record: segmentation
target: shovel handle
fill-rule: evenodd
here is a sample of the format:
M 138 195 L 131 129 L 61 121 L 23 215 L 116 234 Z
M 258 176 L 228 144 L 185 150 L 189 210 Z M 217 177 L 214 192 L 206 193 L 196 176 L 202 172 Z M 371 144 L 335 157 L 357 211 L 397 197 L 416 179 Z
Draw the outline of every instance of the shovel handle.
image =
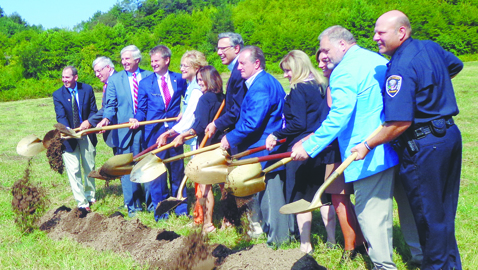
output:
M 153 145 L 144 150 L 132 158 L 135 159 L 155 149 L 155 147 L 156 149 L 158 145 L 157 143 Z
M 292 161 L 292 158 L 290 157 L 286 157 L 264 169 L 263 172 L 263 174 L 266 174 L 273 170 L 274 170 Z
M 220 107 L 217 112 L 215 116 L 214 117 L 213 121 L 217 119 L 220 115 L 225 106 L 225 100 L 224 98 L 220 106 Z M 203 140 L 200 145 L 199 148 L 203 148 L 204 147 L 206 143 L 209 138 L 208 134 L 205 134 L 205 138 L 204 136 Z
M 249 164 L 261 162 L 278 159 L 289 157 L 290 157 L 292 152 L 285 152 L 287 153 L 282 153 L 264 156 L 260 157 L 256 157 L 242 160 L 236 161 L 231 162 L 229 165 L 231 166 L 235 166 Z
M 182 154 L 176 156 L 163 160 L 163 163 L 168 163 L 182 159 L 193 155 L 213 150 L 220 147 L 220 143 L 217 143 L 203 148 L 192 151 Z
M 266 149 L 266 146 L 264 145 L 262 146 L 250 149 L 232 156 L 231 155 L 231 159 L 236 159 L 252 154 Z M 281 144 L 285 142 L 286 140 L 286 138 L 280 140 L 279 141 L 278 139 L 277 144 Z
M 123 123 L 121 124 L 111 125 L 103 127 L 87 129 L 79 132 L 77 135 L 82 136 L 88 134 L 95 133 L 101 131 L 113 130 L 117 129 L 130 127 L 133 124 L 129 123 Z M 141 126 L 145 125 L 158 123 L 172 121 L 176 121 L 178 117 L 161 119 L 156 120 L 144 121 L 139 122 L 140 127 Z

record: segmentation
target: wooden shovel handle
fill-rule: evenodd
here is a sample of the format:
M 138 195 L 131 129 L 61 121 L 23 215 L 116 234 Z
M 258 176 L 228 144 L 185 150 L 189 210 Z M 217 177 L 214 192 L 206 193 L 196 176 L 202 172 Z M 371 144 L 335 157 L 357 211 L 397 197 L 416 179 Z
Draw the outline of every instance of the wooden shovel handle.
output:
M 292 161 L 292 158 L 290 157 L 286 157 L 264 169 L 263 172 L 263 174 L 267 174 L 267 173 L 280 167 L 286 164 L 291 161 Z
M 176 156 L 163 160 L 163 163 L 168 163 L 182 159 L 193 155 L 213 150 L 220 147 L 220 143 L 217 143 L 203 148 L 192 151 L 182 154 Z
M 285 158 L 290 157 L 290 156 L 292 152 L 285 152 L 287 153 L 282 153 L 264 156 L 260 157 L 256 157 L 242 160 L 230 162 L 230 166 L 235 166 L 249 164 L 267 161 L 272 160 Z
M 111 125 L 103 127 L 87 129 L 80 132 L 79 133 L 80 137 L 81 136 L 88 134 L 95 133 L 101 131 L 113 130 L 123 128 L 127 128 L 131 126 L 133 124 L 129 123 L 123 123 L 121 124 Z M 171 121 L 175 121 L 179 118 L 176 117 L 172 118 L 160 119 L 156 120 L 144 121 L 139 122 L 140 127 L 141 126 L 145 125 L 158 123 Z
M 152 154 L 156 154 L 160 152 L 168 149 L 174 147 L 175 142 L 171 142 L 171 143 L 165 145 L 154 150 L 146 151 L 148 149 L 157 147 L 158 144 L 156 144 L 150 147 L 144 151 L 139 154 L 136 157 L 135 155 L 134 161 L 137 162 L 143 159 L 149 152 Z M 189 136 L 185 137 L 185 140 L 188 140 L 195 137 L 195 135 L 191 135 L 193 136 Z M 140 155 L 141 153 L 143 154 L 141 155 Z
M 135 159 L 155 149 L 155 147 L 156 149 L 158 145 L 157 143 L 153 145 L 144 150 L 132 158 Z
M 231 159 L 236 159 L 252 154 L 266 149 L 266 145 L 264 145 L 262 146 L 250 149 L 232 156 L 231 155 Z M 281 144 L 285 142 L 286 140 L 286 138 L 280 140 L 279 141 L 278 139 L 277 144 Z
M 213 121 L 217 119 L 220 115 L 225 106 L 225 100 L 224 98 L 220 106 L 220 107 L 217 112 L 215 116 L 214 117 Z M 199 147 L 199 148 L 203 148 L 204 147 L 206 143 L 209 138 L 208 134 L 205 134 L 205 135 Z

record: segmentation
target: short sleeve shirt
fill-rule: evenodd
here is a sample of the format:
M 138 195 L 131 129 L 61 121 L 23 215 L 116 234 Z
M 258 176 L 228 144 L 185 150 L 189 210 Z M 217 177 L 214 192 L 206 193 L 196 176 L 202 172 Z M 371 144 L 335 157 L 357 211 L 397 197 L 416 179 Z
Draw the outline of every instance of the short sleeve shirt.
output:
M 457 57 L 441 48 L 438 44 L 432 41 L 422 41 L 409 38 L 397 49 L 392 58 L 388 64 L 385 83 L 383 90 L 385 121 L 409 121 L 419 125 L 433 120 L 447 116 L 453 116 L 458 114 L 458 109 L 451 81 L 451 77 L 457 74 L 463 68 L 463 64 Z

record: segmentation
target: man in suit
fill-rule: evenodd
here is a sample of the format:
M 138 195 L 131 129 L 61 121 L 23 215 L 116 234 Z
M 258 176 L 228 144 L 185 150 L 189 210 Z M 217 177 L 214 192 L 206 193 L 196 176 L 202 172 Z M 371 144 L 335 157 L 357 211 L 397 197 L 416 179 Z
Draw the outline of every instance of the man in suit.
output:
M 169 67 L 171 55 L 171 51 L 167 46 L 160 45 L 155 47 L 150 51 L 151 63 L 154 73 L 142 80 L 139 86 L 138 101 L 138 109 L 134 118 L 130 119 L 130 123 L 135 124 L 131 127 L 135 129 L 139 127 L 138 121 L 161 119 L 175 117 L 179 116 L 181 97 L 184 96 L 187 86 L 187 81 L 182 78 L 181 74 L 168 71 Z M 166 164 L 169 172 L 170 179 L 171 193 L 169 192 L 166 173 L 149 183 L 145 184 L 149 189 L 151 194 L 152 205 L 148 205 L 149 210 L 154 210 L 158 203 L 166 199 L 170 196 L 177 196 L 178 189 L 181 181 L 184 176 L 184 163 L 182 159 L 177 161 Z M 147 125 L 144 129 L 144 134 L 143 147 L 148 147 L 156 143 L 158 137 L 172 128 L 176 124 L 176 120 L 152 125 Z M 184 153 L 183 152 L 183 146 L 168 149 L 157 154 L 159 158 L 164 159 Z M 175 212 L 178 215 L 187 215 L 187 203 L 185 202 L 176 207 Z M 168 212 L 160 216 L 155 216 L 155 220 L 168 218 Z M 187 197 L 185 189 L 182 196 Z M 171 138 L 168 143 L 172 141 Z
M 129 119 L 133 117 L 137 110 L 138 98 L 138 85 L 141 80 L 152 73 L 138 68 L 141 60 L 141 51 L 134 45 L 129 45 L 122 49 L 120 53 L 122 63 L 124 70 L 110 77 L 109 76 L 106 92 L 106 102 L 103 115 L 103 119 L 98 123 L 97 127 L 101 127 L 106 126 L 112 123 L 122 123 L 129 122 Z M 131 153 L 136 156 L 141 150 L 141 143 L 142 129 L 118 129 L 112 131 L 113 142 L 117 149 L 117 154 L 122 154 Z M 148 197 L 145 198 L 141 184 L 131 182 L 129 174 L 121 177 L 122 186 L 125 206 L 128 208 L 128 215 L 131 217 L 135 216 L 136 211 L 142 210 L 141 203 L 148 200 Z
M 226 149 L 235 146 L 240 151 L 264 145 L 269 134 L 281 128 L 282 124 L 282 111 L 286 94 L 281 85 L 273 76 L 265 72 L 265 60 L 263 52 L 260 48 L 253 46 L 248 46 L 242 49 L 238 59 L 238 68 L 248 90 L 244 98 L 241 108 L 239 119 L 234 129 L 223 137 L 221 142 L 221 146 Z M 283 190 L 283 182 L 285 175 L 283 170 L 276 170 L 266 175 L 266 190 L 259 193 L 258 200 L 262 217 L 262 230 L 268 234 L 267 243 L 271 246 L 279 246 L 284 242 L 289 241 L 289 228 L 294 225 L 290 223 L 290 217 L 279 213 L 279 208 L 285 204 L 285 200 Z M 262 156 L 270 154 L 265 150 L 250 156 Z
M 113 74 L 117 73 L 114 68 L 114 65 L 109 57 L 101 56 L 94 60 L 92 66 L 96 76 L 103 83 L 104 83 L 103 87 L 102 106 L 100 110 L 94 115 L 88 119 L 89 127 L 97 125 L 103 118 L 104 107 L 106 99 L 106 91 L 108 83 L 108 78 Z M 103 138 L 106 144 L 113 149 L 113 154 L 117 153 L 116 152 L 116 147 L 113 142 L 113 134 L 109 131 L 105 131 L 103 134 Z
M 217 52 L 220 57 L 223 64 L 228 66 L 228 68 L 231 72 L 231 75 L 228 81 L 226 91 L 226 100 L 224 112 L 219 118 L 212 122 L 206 127 L 206 131 L 211 137 L 216 131 L 218 129 L 225 132 L 234 129 L 236 122 L 238 121 L 242 103 L 247 90 L 244 84 L 244 81 L 238 68 L 238 58 L 242 48 L 244 47 L 242 36 L 236 33 L 226 32 L 218 35 L 218 39 Z
M 86 176 L 95 168 L 95 160 L 97 139 L 95 134 L 90 134 L 79 139 L 70 139 L 63 142 L 64 151 L 63 158 L 66 169 L 74 197 L 77 202 L 78 208 L 83 209 L 88 212 L 91 212 L 90 205 L 96 202 L 95 197 L 95 179 Z M 88 128 L 89 124 L 87 119 L 94 115 L 97 111 L 95 96 L 92 87 L 86 84 L 77 82 L 78 79 L 77 70 L 74 66 L 66 66 L 62 72 L 62 80 L 64 85 L 53 93 L 53 98 L 55 109 L 57 122 L 62 124 L 71 129 L 76 128 L 84 129 Z M 80 169 L 80 159 L 83 167 L 83 175 Z M 83 176 L 85 180 L 83 185 Z

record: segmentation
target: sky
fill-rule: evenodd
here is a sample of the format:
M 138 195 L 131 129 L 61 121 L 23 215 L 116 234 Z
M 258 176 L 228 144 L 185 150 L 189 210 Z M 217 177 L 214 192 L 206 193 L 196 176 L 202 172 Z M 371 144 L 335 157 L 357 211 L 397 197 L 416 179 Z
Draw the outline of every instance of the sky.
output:
M 10 15 L 15 12 L 19 14 L 29 25 L 41 25 L 46 29 L 50 29 L 55 27 L 72 29 L 76 25 L 82 21 L 86 21 L 98 11 L 105 12 L 111 9 L 119 0 L 81 0 L 77 1 L 73 0 L 0 0 L 0 6 L 6 15 Z

